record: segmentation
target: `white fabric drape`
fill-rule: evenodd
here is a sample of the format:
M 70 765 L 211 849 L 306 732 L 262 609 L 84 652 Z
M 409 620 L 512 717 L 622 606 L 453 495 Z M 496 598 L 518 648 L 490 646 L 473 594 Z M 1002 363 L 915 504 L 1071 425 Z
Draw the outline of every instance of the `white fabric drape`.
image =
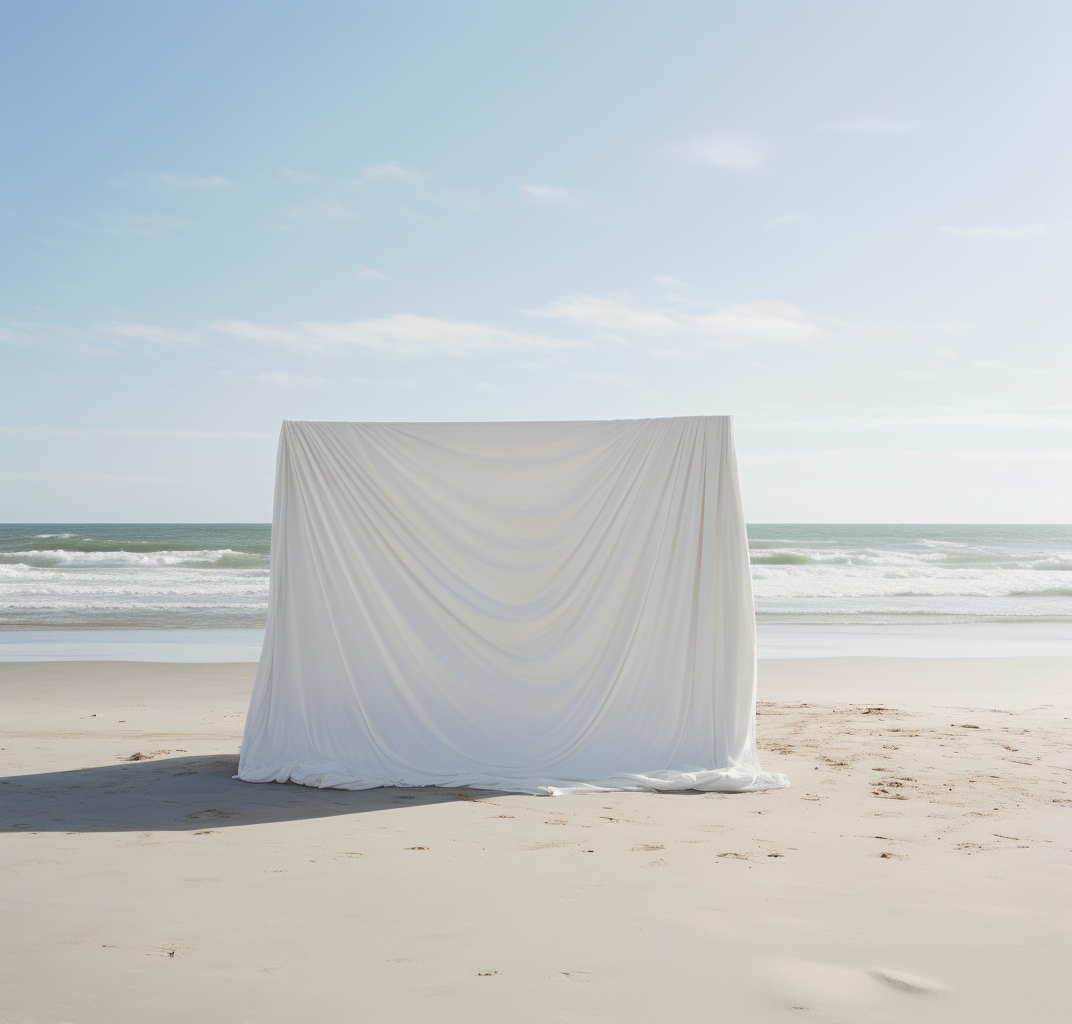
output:
M 760 770 L 755 744 L 755 631 L 748 558 L 730 417 L 688 417 L 637 421 L 443 424 L 284 422 L 279 443 L 272 539 L 268 625 L 241 749 L 239 778 L 348 789 L 432 785 L 557 794 L 605 790 L 752 790 L 788 784 Z

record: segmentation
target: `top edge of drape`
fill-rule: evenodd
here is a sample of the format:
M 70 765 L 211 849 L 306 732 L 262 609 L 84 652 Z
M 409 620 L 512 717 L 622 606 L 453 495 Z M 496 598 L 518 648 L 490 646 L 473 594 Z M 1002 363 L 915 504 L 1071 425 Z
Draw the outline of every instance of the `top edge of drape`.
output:
M 503 420 L 411 421 L 309 420 L 287 419 L 282 420 L 283 425 L 336 425 L 359 426 L 365 425 L 409 427 L 422 426 L 501 426 L 595 424 L 673 422 L 691 420 L 733 420 L 733 414 L 703 414 L 671 417 L 652 417 L 605 419 L 520 420 Z

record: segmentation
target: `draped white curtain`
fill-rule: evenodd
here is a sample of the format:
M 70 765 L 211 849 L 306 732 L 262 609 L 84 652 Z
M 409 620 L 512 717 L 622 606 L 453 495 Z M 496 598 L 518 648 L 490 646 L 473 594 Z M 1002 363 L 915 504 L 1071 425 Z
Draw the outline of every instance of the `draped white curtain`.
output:
M 729 416 L 632 421 L 445 424 L 284 422 L 279 442 L 272 540 L 268 626 L 240 754 L 239 779 L 342 788 L 437 785 L 555 794 L 605 790 L 753 790 L 787 783 L 760 770 L 755 744 L 755 633 L 747 545 Z

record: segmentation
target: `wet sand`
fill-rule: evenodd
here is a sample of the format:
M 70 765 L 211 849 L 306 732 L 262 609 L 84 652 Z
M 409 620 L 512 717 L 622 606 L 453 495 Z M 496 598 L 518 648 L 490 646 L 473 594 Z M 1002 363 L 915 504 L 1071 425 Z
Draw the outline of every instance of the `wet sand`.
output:
M 758 729 L 765 769 L 786 773 L 793 788 L 761 794 L 615 794 L 556 799 L 440 789 L 340 792 L 232 781 L 253 666 L 92 663 L 0 664 L 0 867 L 5 878 L 1 1018 L 6 1022 L 291 1022 L 304 1020 L 390 1022 L 683 1022 L 741 1014 L 751 1021 L 1057 1021 L 1071 998 L 1072 844 L 1072 658 L 908 659 L 838 658 L 762 662 Z

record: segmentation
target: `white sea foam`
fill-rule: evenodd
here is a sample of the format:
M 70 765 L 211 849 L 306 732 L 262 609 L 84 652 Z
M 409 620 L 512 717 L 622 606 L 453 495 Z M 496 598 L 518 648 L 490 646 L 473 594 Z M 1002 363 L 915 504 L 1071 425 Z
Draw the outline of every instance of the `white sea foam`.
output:
M 1024 568 L 995 570 L 975 567 L 933 567 L 918 564 L 911 566 L 808 565 L 752 565 L 753 590 L 757 598 L 835 598 L 888 596 L 911 597 L 1003 597 L 1068 593 L 1072 583 L 1063 571 Z
M 268 583 L 267 527 L 160 526 L 100 526 L 88 529 L 68 528 L 27 530 L 0 526 L 0 626 L 76 626 L 261 627 L 266 616 Z M 197 543 L 212 538 L 233 543 Z
M 882 567 L 901 567 L 924 566 L 954 567 L 964 565 L 975 565 L 1006 569 L 1026 569 L 1067 571 L 1072 570 L 1072 551 L 1016 552 L 994 548 L 971 548 L 966 545 L 949 545 L 947 550 L 902 551 L 867 548 L 839 548 L 819 549 L 794 546 L 753 548 L 751 559 L 753 565 L 836 565 Z
M 760 621 L 902 623 L 915 619 L 921 622 L 1072 622 L 1072 527 L 989 527 L 779 526 L 749 528 L 754 593 Z M 205 627 L 260 627 L 267 610 L 269 527 L 188 525 L 154 526 L 58 525 L 29 527 L 0 525 L 0 626 Z
M 55 567 L 75 568 L 86 567 L 155 567 L 188 565 L 192 566 L 211 565 L 228 559 L 247 562 L 267 563 L 265 556 L 235 551 L 231 549 L 171 550 L 136 552 L 121 550 L 89 551 L 61 549 L 0 552 L 0 565 L 21 565 L 46 568 Z
M 91 601 L 52 601 L 37 603 L 31 600 L 16 602 L 4 606 L 6 610 L 29 612 L 55 611 L 60 612 L 78 611 L 115 612 L 146 611 L 197 611 L 227 609 L 248 611 L 249 603 L 238 601 L 225 602 L 213 601 L 196 602 L 188 600 L 163 601 L 157 600 L 133 601 L 117 601 L 102 597 Z
M 750 529 L 753 586 L 759 619 L 792 622 L 865 622 L 1039 621 L 1072 622 L 1072 529 L 1065 527 L 991 527 L 789 526 Z

